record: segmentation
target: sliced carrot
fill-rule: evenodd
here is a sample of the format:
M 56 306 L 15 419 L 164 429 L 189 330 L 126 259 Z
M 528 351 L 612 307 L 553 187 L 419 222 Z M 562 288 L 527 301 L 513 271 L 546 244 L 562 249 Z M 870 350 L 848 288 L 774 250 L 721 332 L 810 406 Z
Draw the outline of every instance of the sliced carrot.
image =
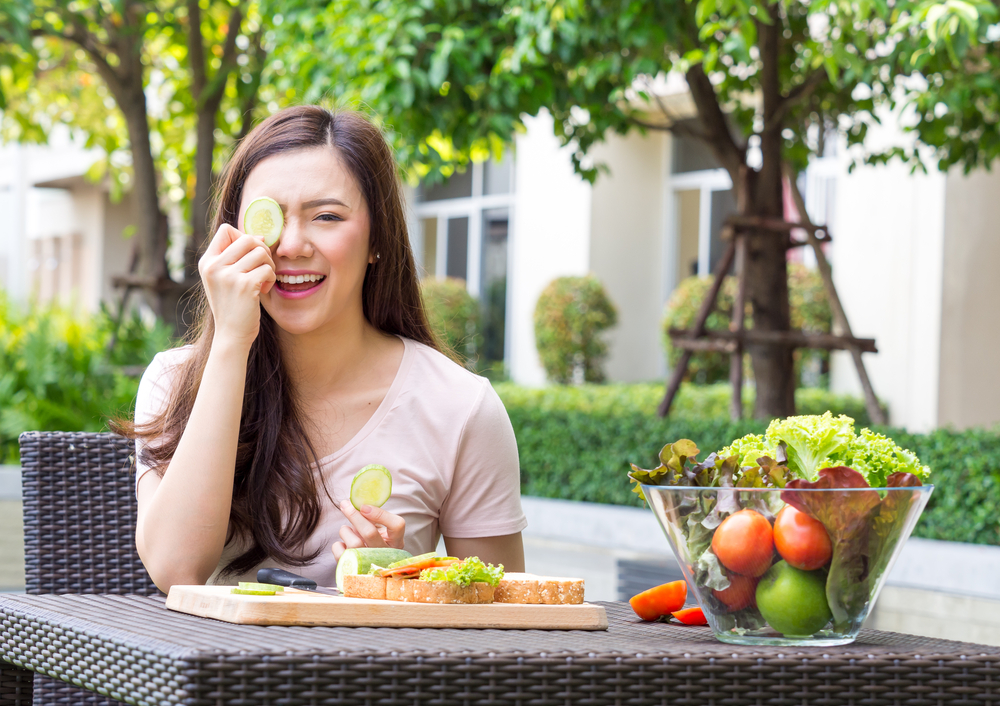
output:
M 660 617 L 667 615 L 682 608 L 686 600 L 687 594 L 687 585 L 685 581 L 679 580 L 658 586 L 638 594 L 630 600 L 630 605 L 638 616 L 644 620 L 655 620 Z
M 707 620 L 703 612 L 701 607 L 694 607 L 676 611 L 671 613 L 672 616 L 684 625 L 707 625 Z

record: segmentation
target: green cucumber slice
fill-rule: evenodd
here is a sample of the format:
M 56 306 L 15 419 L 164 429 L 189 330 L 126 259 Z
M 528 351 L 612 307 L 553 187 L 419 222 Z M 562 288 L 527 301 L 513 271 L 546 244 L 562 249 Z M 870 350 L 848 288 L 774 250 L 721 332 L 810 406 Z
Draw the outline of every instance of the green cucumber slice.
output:
M 351 483 L 350 498 L 352 505 L 358 510 L 365 505 L 380 507 L 387 501 L 391 494 L 392 478 L 388 468 L 379 464 L 369 464 L 356 473 Z
M 372 565 L 385 566 L 391 563 L 409 558 L 411 554 L 405 550 L 385 547 L 377 547 L 373 548 L 352 548 L 345 551 L 338 561 L 336 569 L 336 586 L 343 594 L 344 588 L 344 577 L 348 575 L 365 574 L 369 573 Z
M 234 587 L 231 591 L 232 594 L 247 595 L 272 596 L 277 594 L 272 590 L 257 590 Z
M 239 582 L 238 587 L 244 590 L 277 592 L 279 593 L 284 591 L 284 587 L 279 585 L 274 584 L 251 582 Z
M 274 200 L 268 197 L 260 197 L 251 201 L 244 213 L 244 229 L 247 234 L 263 236 L 266 245 L 271 248 L 278 242 L 283 226 L 283 215 L 280 205 Z

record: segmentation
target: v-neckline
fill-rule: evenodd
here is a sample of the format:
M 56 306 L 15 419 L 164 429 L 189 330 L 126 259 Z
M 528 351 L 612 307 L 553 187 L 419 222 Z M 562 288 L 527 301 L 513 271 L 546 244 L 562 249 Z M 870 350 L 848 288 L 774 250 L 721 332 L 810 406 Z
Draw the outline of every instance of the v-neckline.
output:
M 403 354 L 393 381 L 377 409 L 361 429 L 346 443 L 337 450 L 319 459 L 317 464 L 320 468 L 351 451 L 376 429 L 393 405 L 402 387 L 412 362 L 414 342 L 402 336 L 398 336 L 404 346 Z

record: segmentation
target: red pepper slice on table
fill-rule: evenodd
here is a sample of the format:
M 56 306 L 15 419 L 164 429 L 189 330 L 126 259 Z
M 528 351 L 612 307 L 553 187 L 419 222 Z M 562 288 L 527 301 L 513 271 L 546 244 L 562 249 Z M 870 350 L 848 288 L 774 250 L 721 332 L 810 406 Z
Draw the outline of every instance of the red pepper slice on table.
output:
M 707 620 L 703 612 L 701 607 L 693 607 L 672 612 L 671 615 L 680 622 L 685 625 L 707 625 Z
M 651 621 L 670 614 L 682 608 L 686 600 L 687 594 L 687 584 L 683 579 L 654 587 L 636 595 L 630 601 L 630 605 L 638 616 L 644 620 Z

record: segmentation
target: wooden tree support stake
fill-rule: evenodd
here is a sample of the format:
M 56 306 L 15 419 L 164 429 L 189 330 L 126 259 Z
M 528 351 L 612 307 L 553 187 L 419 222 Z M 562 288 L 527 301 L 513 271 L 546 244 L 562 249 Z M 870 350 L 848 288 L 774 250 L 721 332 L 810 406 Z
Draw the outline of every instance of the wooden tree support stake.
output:
M 657 409 L 659 417 L 667 416 L 689 365 L 692 354 L 701 350 L 730 353 L 731 417 L 735 421 L 742 417 L 743 356 L 747 345 L 788 346 L 794 348 L 843 349 L 851 352 L 864 392 L 867 411 L 873 423 L 883 425 L 887 423 L 884 411 L 878 402 L 861 357 L 862 352 L 877 352 L 874 339 L 854 338 L 833 282 L 831 269 L 822 247 L 830 238 L 827 227 L 812 225 L 807 216 L 803 199 L 796 185 L 795 174 L 786 168 L 786 173 L 801 223 L 795 223 L 773 218 L 733 216 L 724 224 L 722 234 L 728 245 L 715 273 L 711 289 L 702 303 L 693 328 L 689 330 L 670 330 L 669 334 L 674 345 L 683 351 L 673 372 L 664 397 Z M 834 334 L 815 334 L 798 331 L 759 331 L 745 329 L 747 231 L 764 232 L 788 237 L 794 229 L 806 232 L 806 242 L 789 241 L 789 247 L 810 246 L 816 254 L 817 265 L 831 308 L 834 320 Z M 730 331 L 707 331 L 705 325 L 716 304 L 721 287 L 735 259 L 736 263 L 737 289 Z

